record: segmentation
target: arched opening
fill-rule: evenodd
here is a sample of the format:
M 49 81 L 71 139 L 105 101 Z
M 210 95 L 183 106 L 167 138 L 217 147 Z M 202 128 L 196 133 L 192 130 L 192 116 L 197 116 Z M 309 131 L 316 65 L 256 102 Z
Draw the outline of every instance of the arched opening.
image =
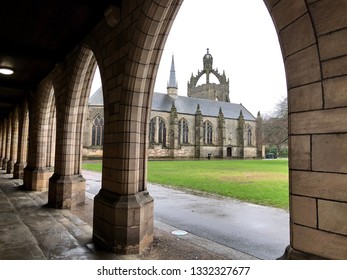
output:
M 263 114 L 271 112 L 277 103 L 286 93 L 286 82 L 282 54 L 274 26 L 263 1 L 244 3 L 236 7 L 226 1 L 217 1 L 214 7 L 207 5 L 206 12 L 202 7 L 193 22 L 204 22 L 205 18 L 210 18 L 212 23 L 213 14 L 218 15 L 218 25 L 211 24 L 202 28 L 187 28 L 188 21 L 193 18 L 187 7 L 194 9 L 194 4 L 183 2 L 165 46 L 157 77 L 155 91 L 165 93 L 166 82 L 168 79 L 172 52 L 175 59 L 176 77 L 178 81 L 177 97 L 172 101 L 177 112 L 177 133 L 174 126 L 171 133 L 176 136 L 179 144 L 182 140 L 182 126 L 180 120 L 184 116 L 180 108 L 181 96 L 187 96 L 186 82 L 195 83 L 199 86 L 206 84 L 210 87 L 205 90 L 212 92 L 210 83 L 219 83 L 214 74 L 210 72 L 207 79 L 200 70 L 210 71 L 218 66 L 218 73 L 230 84 L 230 103 L 244 106 L 235 113 L 235 123 L 231 122 L 229 112 L 225 107 L 216 104 L 216 118 L 212 121 L 206 121 L 212 117 L 206 113 L 206 108 L 200 103 L 201 119 L 196 118 L 193 125 L 189 129 L 193 134 L 194 144 L 197 145 L 197 139 L 201 139 L 200 159 L 205 158 L 210 154 L 216 156 L 252 159 L 262 155 L 262 148 L 259 144 L 258 127 L 261 117 L 257 117 L 258 110 Z M 285 229 L 280 232 L 285 234 L 281 238 L 282 246 L 277 247 L 277 252 L 272 252 L 272 258 L 279 257 L 289 242 L 288 211 L 284 218 Z M 205 69 L 202 59 L 204 52 L 199 50 L 209 48 L 206 55 L 210 53 L 213 57 L 213 63 Z M 223 173 L 224 180 L 240 181 L 244 189 L 253 184 L 246 178 L 229 179 Z M 194 29 L 194 42 L 190 44 L 177 44 L 177 38 L 190 38 L 192 29 Z M 177 152 L 171 153 L 178 158 L 185 157 L 181 147 L 177 146 Z M 171 109 L 167 114 L 171 122 L 175 124 L 175 111 Z M 212 98 L 206 94 L 210 100 L 227 102 L 227 98 L 216 98 L 217 94 Z M 227 27 L 225 32 L 215 32 L 221 26 Z M 157 106 L 155 111 L 159 111 L 155 98 L 160 95 L 155 94 L 153 103 Z M 231 17 L 238 18 L 236 24 L 229 21 Z M 288 183 L 285 183 L 286 197 L 289 192 Z M 275 243 L 268 242 L 269 248 L 276 247 Z M 257 225 L 249 219 L 250 227 Z M 177 177 L 180 186 L 184 184 L 181 179 Z M 155 191 L 149 189 L 155 200 Z M 189 232 L 189 227 L 186 223 L 184 228 Z M 263 32 L 267 28 L 271 28 L 270 32 Z M 288 170 L 288 165 L 285 159 L 284 164 Z M 226 41 L 233 39 L 232 45 Z M 179 22 L 186 15 L 185 21 Z M 287 175 L 280 175 L 287 180 Z M 183 221 L 176 226 L 183 226 Z M 164 108 L 160 113 L 164 116 Z M 161 202 L 157 202 L 157 210 Z M 270 65 L 269 61 L 277 63 Z M 188 106 L 194 107 L 187 101 Z M 272 66 L 278 70 L 273 71 Z M 197 125 L 200 120 L 202 125 Z M 161 155 L 157 150 L 156 155 Z M 266 18 L 260 18 L 259 14 Z M 200 45 L 195 44 L 196 40 Z
M 68 81 L 68 86 L 65 88 L 59 88 L 59 84 L 57 81 L 57 96 L 60 97 L 64 94 L 66 106 L 60 107 L 57 113 L 57 120 L 62 124 L 57 131 L 57 142 L 59 143 L 56 148 L 56 153 L 60 160 L 56 162 L 54 173 L 49 182 L 49 206 L 57 208 L 75 208 L 73 207 L 85 204 L 85 180 L 81 173 L 83 135 L 86 109 L 91 87 L 92 81 L 96 67 L 96 60 L 92 52 L 86 45 L 82 44 L 75 54 L 76 59 L 73 69 L 75 74 Z M 96 139 L 100 142 L 102 139 L 102 127 L 100 123 L 101 119 L 98 119 L 98 126 L 97 130 L 99 138 Z M 64 140 L 69 138 L 69 142 Z M 60 193 L 64 190 L 62 195 Z
M 129 77 L 135 77 L 140 74 L 140 78 L 136 83 L 130 78 L 124 86 L 121 97 L 117 96 L 117 89 L 110 87 L 110 92 L 106 93 L 107 98 L 111 98 L 113 101 L 107 109 L 110 115 L 106 114 L 105 118 L 115 115 L 122 120 L 126 124 L 120 125 L 117 129 L 114 127 L 110 128 L 113 134 L 118 136 L 109 142 L 107 148 L 107 153 L 112 152 L 114 156 L 119 162 L 122 157 L 122 168 L 126 169 L 130 166 L 134 176 L 129 184 L 132 193 L 134 190 L 141 191 L 146 188 L 146 184 L 137 179 L 147 177 L 141 173 L 146 170 L 147 163 L 142 162 L 146 159 L 146 151 L 143 151 L 143 146 L 139 145 L 131 146 L 136 141 L 141 143 L 141 137 L 146 137 L 150 145 L 164 142 L 166 136 L 170 141 L 170 145 L 175 141 L 182 141 L 183 132 L 180 120 L 182 116 L 175 111 L 179 104 L 178 99 L 167 104 L 170 109 L 170 118 L 160 121 L 163 116 L 148 118 L 148 123 L 144 124 L 139 121 L 144 115 L 143 110 L 143 105 L 149 106 L 148 96 L 142 93 L 151 86 L 144 83 L 144 76 L 150 68 L 142 69 L 135 64 L 133 67 L 128 66 Z M 248 155 L 248 152 L 243 150 L 243 148 L 251 149 L 253 145 L 255 134 L 255 128 L 253 134 L 253 128 L 249 129 L 246 125 L 248 121 L 247 110 L 238 110 L 234 117 L 235 123 L 227 129 L 223 129 L 223 123 L 228 111 L 217 108 L 217 119 L 212 122 L 207 121 L 202 116 L 203 113 L 198 103 L 194 106 L 190 106 L 195 110 L 190 114 L 195 116 L 190 122 L 199 125 L 199 129 L 188 129 L 189 132 L 194 131 L 199 133 L 198 137 L 191 137 L 201 140 L 200 146 L 213 146 L 224 139 L 226 135 L 232 135 L 227 152 L 229 151 L 230 155 Z M 119 182 L 122 180 L 116 180 L 112 172 L 114 167 L 112 160 L 107 160 L 103 166 L 105 182 L 104 188 L 108 191 L 113 188 L 117 188 L 117 196 L 124 192 L 128 194 L 129 190 L 123 187 L 128 183 Z M 121 148 L 125 142 L 132 147 L 131 151 Z M 223 154 L 225 150 L 218 147 L 216 154 Z M 131 89 L 127 91 L 132 82 L 137 86 Z M 283 253 L 283 247 L 287 245 L 289 241 L 286 241 L 282 248 L 277 248 Z M 127 158 L 123 159 L 123 155 L 128 155 L 132 155 L 131 159 Z M 111 148 L 111 143 L 113 146 L 117 145 L 117 151 Z M 123 174 L 121 169 L 117 169 L 117 174 Z M 147 52 L 145 56 L 141 56 L 141 59 L 145 57 L 151 57 Z M 240 146 L 233 151 L 234 144 Z M 104 220 L 100 213 L 98 220 Z M 132 108 L 128 107 L 128 103 L 132 103 Z M 252 84 L 249 81 L 243 85 Z M 210 153 L 207 148 L 204 153 Z M 100 190 L 102 195 L 107 195 Z M 218 133 L 213 131 L 219 129 Z M 122 151 L 122 156 L 118 151 Z M 98 229 L 101 233 L 103 229 Z M 107 132 L 111 135 L 111 131 Z M 237 127 L 240 127 L 239 132 Z M 132 133 L 132 128 L 135 133 Z M 127 141 L 122 142 L 122 139 Z M 128 178 L 127 175 L 123 178 Z
M 37 102 L 31 106 L 29 106 L 29 139 L 27 155 L 27 164 L 24 170 L 24 185 L 28 190 L 45 191 L 48 189 L 48 181 L 52 174 L 55 160 L 56 132 L 56 109 L 55 94 L 53 84 L 48 80 L 43 81 L 37 91 Z

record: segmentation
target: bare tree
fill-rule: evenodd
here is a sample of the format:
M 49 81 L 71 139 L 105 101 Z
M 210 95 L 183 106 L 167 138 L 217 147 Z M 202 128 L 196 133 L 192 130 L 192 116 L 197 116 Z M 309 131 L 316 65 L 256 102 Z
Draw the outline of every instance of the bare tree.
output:
M 287 98 L 285 98 L 277 104 L 273 112 L 269 115 L 264 117 L 263 126 L 264 144 L 267 146 L 276 146 L 278 153 L 284 146 L 287 147 L 288 145 L 288 107 Z

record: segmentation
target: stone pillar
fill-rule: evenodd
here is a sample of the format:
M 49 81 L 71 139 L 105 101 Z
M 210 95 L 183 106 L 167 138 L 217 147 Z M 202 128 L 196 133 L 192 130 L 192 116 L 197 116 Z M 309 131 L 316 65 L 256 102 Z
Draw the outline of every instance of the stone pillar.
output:
M 2 170 L 2 163 L 5 158 L 6 154 L 6 150 L 7 134 L 7 119 L 4 119 L 2 123 L 2 137 L 1 154 L 1 158 L 0 167 Z
M 12 112 L 7 120 L 6 125 L 7 123 L 6 132 L 6 138 L 5 153 L 4 158 L 2 162 L 2 170 L 7 170 L 7 164 L 9 160 L 10 155 L 11 143 L 11 137 L 12 127 L 11 123 L 12 119 Z
M 48 205 L 53 208 L 68 209 L 83 205 L 85 201 L 85 180 L 82 175 L 80 169 L 80 159 L 82 152 L 82 128 L 83 116 L 88 99 L 86 87 L 84 83 L 89 81 L 91 73 L 86 70 L 90 68 L 90 64 L 94 65 L 92 59 L 92 51 L 83 48 L 77 49 L 69 58 L 69 62 L 63 65 L 58 65 L 55 71 L 54 79 L 55 89 L 55 93 L 60 103 L 57 103 L 56 114 L 57 118 L 55 159 L 54 174 L 49 180 Z M 73 73 L 71 78 L 74 82 L 77 89 L 69 93 L 70 88 L 65 84 L 69 82 L 71 73 Z
M 23 179 L 24 177 L 24 167 L 25 169 L 27 163 L 28 141 L 28 132 L 29 126 L 28 111 L 27 102 L 24 102 L 24 103 L 19 113 L 19 118 L 18 145 L 17 161 L 14 167 L 14 174 L 13 178 L 16 179 Z
M 2 162 L 3 158 L 2 150 L 3 144 L 4 127 L 4 121 L 2 121 L 4 120 L 0 121 L 0 162 Z
M 51 104 L 54 103 L 54 94 L 50 80 L 50 76 L 41 82 L 34 95 L 29 101 L 28 105 L 29 109 L 29 140 L 28 149 L 27 164 L 24 170 L 24 177 L 23 175 L 24 186 L 27 190 L 38 191 L 46 191 L 48 188 L 48 181 L 53 173 L 51 167 L 47 167 L 47 149 L 48 141 L 49 121 L 51 114 Z
M 289 139 L 290 244 L 283 259 L 347 259 L 347 167 L 346 163 L 347 153 L 347 110 L 346 87 L 347 80 L 346 63 L 347 51 L 345 43 L 347 23 L 344 16 L 347 12 L 346 1 L 276 1 L 265 0 L 277 30 L 285 64 L 288 91 Z
M 93 41 L 88 45 L 96 47 L 95 54 L 100 56 L 98 60 L 103 86 L 105 105 L 105 136 L 103 160 L 102 188 L 94 200 L 94 215 L 93 238 L 96 243 L 116 253 L 127 254 L 138 253 L 153 241 L 153 199 L 147 191 L 148 121 L 151 110 L 151 104 L 155 78 L 160 60 L 162 50 L 170 28 L 182 1 L 177 0 L 167 1 L 157 1 L 147 0 L 140 3 L 125 1 L 122 6 L 128 19 L 110 29 L 103 21 L 93 32 Z M 158 11 L 154 20 L 152 11 Z M 123 34 L 128 34 L 129 38 L 125 41 Z M 110 44 L 116 47 L 113 49 L 107 48 Z M 109 31 L 106 35 L 104 31 Z
M 10 152 L 10 156 L 9 160 L 7 164 L 7 172 L 8 174 L 12 174 L 14 171 L 14 166 L 17 160 L 18 140 L 18 108 L 16 108 L 12 116 L 12 121 L 11 119 L 12 124 L 12 128 L 11 135 L 12 135 L 11 139 Z

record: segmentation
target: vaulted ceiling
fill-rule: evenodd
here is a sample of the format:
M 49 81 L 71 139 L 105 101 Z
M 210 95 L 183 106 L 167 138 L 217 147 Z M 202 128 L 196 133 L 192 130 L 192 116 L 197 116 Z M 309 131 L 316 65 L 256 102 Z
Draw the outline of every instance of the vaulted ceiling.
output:
M 15 72 L 11 75 L 6 75 L 0 74 L 0 118 L 4 117 L 26 96 L 33 92 L 40 81 L 49 74 L 54 67 L 56 63 L 63 61 L 65 56 L 81 41 L 104 16 L 104 12 L 108 6 L 112 5 L 120 7 L 122 0 L 16 0 L 5 0 L 0 2 L 0 67 L 7 67 Z

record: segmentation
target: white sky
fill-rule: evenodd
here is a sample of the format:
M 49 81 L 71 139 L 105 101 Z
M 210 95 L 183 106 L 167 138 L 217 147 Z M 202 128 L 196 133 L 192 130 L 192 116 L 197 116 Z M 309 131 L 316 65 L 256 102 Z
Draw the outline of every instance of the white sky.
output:
M 171 29 L 161 60 L 154 91 L 166 93 L 167 82 L 169 78 L 172 54 L 174 54 L 176 76 L 178 83 L 178 94 L 187 96 L 187 85 L 192 73 L 196 75 L 198 70 L 204 69 L 202 59 L 208 47 L 213 58 L 213 67 L 218 69 L 221 74 L 224 70 L 229 81 L 230 89 L 230 102 L 235 103 L 242 103 L 254 116 L 259 111 L 264 115 L 273 110 L 275 105 L 286 96 L 286 82 L 283 61 L 277 35 L 270 16 L 262 0 L 248 0 L 244 1 L 234 0 L 184 0 Z M 92 94 L 100 86 L 100 82 L 96 82 L 91 92 Z M 198 82 L 205 82 L 205 75 Z

